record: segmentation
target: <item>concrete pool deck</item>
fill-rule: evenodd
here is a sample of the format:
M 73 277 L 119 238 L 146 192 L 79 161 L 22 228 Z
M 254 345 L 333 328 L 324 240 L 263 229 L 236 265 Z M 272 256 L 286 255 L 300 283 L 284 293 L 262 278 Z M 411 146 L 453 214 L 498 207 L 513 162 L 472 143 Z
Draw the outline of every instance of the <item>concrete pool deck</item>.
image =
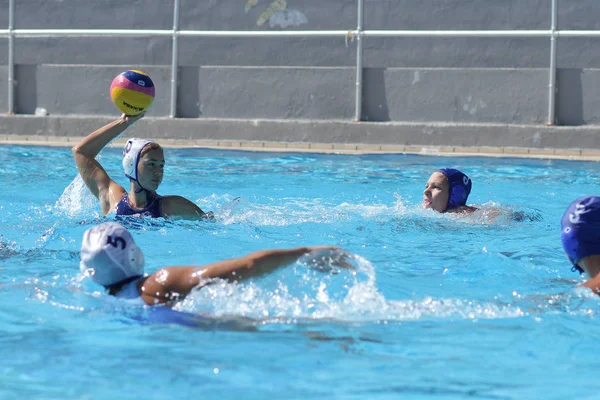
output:
M 177 119 L 145 117 L 128 130 L 124 136 L 113 142 L 111 146 L 121 147 L 128 137 L 144 137 L 156 140 L 165 147 L 192 148 L 209 148 L 251 151 L 302 152 L 352 154 L 379 154 L 400 153 L 439 156 L 470 156 L 535 158 L 600 161 L 600 126 L 568 126 L 431 123 L 404 123 L 392 122 L 380 123 L 337 121 L 210 119 Z M 38 145 L 47 146 L 72 146 L 89 133 L 115 119 L 115 117 L 81 116 L 64 116 L 38 117 L 26 115 L 0 116 L 0 144 Z

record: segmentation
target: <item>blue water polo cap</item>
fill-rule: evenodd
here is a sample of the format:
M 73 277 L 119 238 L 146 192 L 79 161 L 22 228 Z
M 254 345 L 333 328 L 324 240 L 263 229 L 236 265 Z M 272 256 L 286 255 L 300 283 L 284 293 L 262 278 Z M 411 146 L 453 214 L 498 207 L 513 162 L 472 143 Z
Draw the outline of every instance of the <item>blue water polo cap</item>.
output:
M 563 215 L 561 221 L 561 239 L 564 250 L 573 265 L 573 269 L 583 273 L 583 269 L 578 265 L 581 260 L 586 257 L 592 255 L 600 254 L 600 197 L 589 195 L 580 197 L 571 203 Z
M 449 195 L 446 210 L 465 205 L 472 188 L 472 183 L 469 177 L 460 171 L 452 168 L 443 168 L 438 170 L 438 171 L 442 173 L 447 177 L 449 184 Z

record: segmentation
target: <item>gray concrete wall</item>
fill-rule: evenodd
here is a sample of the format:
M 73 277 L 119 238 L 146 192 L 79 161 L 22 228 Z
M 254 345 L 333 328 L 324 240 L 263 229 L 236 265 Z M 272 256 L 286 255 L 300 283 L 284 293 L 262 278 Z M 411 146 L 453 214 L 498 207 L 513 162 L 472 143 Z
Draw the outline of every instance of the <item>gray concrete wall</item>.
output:
M 366 121 L 464 122 L 538 124 L 546 123 L 548 102 L 547 97 L 548 72 L 544 69 L 441 69 L 365 68 L 362 118 Z M 178 116 L 185 118 L 249 118 L 351 120 L 354 116 L 354 69 L 347 67 L 296 68 L 270 67 L 181 67 L 179 73 Z M 118 112 L 108 97 L 110 81 L 126 66 L 20 65 L 15 69 L 16 87 L 16 109 L 18 114 L 33 114 L 36 107 L 43 107 L 52 115 L 114 115 Z M 560 69 L 557 76 L 558 88 L 556 111 L 557 121 L 564 125 L 600 124 L 600 71 L 596 69 Z M 149 115 L 161 117 L 168 116 L 170 107 L 170 68 L 165 66 L 142 66 L 155 82 L 157 94 Z M 7 67 L 0 67 L 0 88 L 7 87 Z M 0 106 L 7 107 L 7 96 L 1 96 Z
M 549 39 L 366 38 L 364 54 L 363 120 L 374 122 L 521 124 L 541 125 L 547 122 Z M 176 114 L 182 118 L 338 120 L 349 121 L 354 117 L 356 43 L 342 38 L 181 38 L 179 52 L 179 89 Z M 38 106 L 47 109 L 51 116 L 117 115 L 107 93 L 113 77 L 125 69 L 138 68 L 148 72 L 157 86 L 157 95 L 149 116 L 166 117 L 169 113 L 171 38 L 19 38 L 15 40 L 16 112 L 31 115 Z M 550 0 L 365 0 L 365 29 L 548 29 L 550 24 Z M 254 4 L 238 0 L 181 0 L 180 29 L 217 30 L 348 30 L 356 28 L 357 0 L 288 0 L 276 11 L 271 0 L 259 0 Z M 17 0 L 15 28 L 71 28 L 172 29 L 172 2 L 145 0 L 122 1 L 112 0 Z M 558 58 L 556 122 L 565 125 L 599 124 L 600 110 L 600 39 L 560 39 L 558 43 Z M 600 29 L 600 9 L 596 0 L 559 0 L 559 29 Z M 8 40 L 0 38 L 0 110 L 8 108 L 7 85 Z M 8 26 L 8 0 L 0 0 L 0 29 Z
M 8 68 L 0 66 L 0 115 L 4 110 L 8 110 L 8 95 L 7 97 L 8 91 Z
M 365 0 L 365 29 L 550 29 L 550 0 Z M 368 38 L 366 42 L 365 57 L 369 67 L 470 67 L 545 68 L 549 61 L 549 41 L 545 39 L 397 39 L 382 39 Z M 356 27 L 356 0 L 287 0 L 286 8 L 264 23 L 260 16 L 267 11 L 272 0 L 258 0 L 257 5 L 246 10 L 244 0 L 181 0 L 181 29 L 237 30 L 324 29 L 350 30 Z M 182 38 L 180 45 L 181 65 L 302 66 L 354 66 L 354 43 L 347 46 L 343 39 L 280 39 Z M 16 28 L 73 28 L 172 29 L 172 2 L 148 0 L 127 1 L 111 0 L 94 1 L 88 0 L 17 0 L 15 22 Z M 167 38 L 82 38 L 62 39 L 22 38 L 17 40 L 16 64 L 32 64 L 169 65 L 171 40 Z M 600 66 L 600 42 L 596 39 L 560 39 L 558 65 L 563 68 L 587 68 Z M 600 29 L 598 0 L 559 0 L 559 28 L 564 29 Z M 8 0 L 1 0 L 0 5 L 0 28 L 8 25 Z M 7 62 L 6 42 L 2 39 L 0 46 L 0 65 Z
M 548 75 L 546 70 L 532 69 L 426 69 L 370 68 L 365 71 L 365 91 L 363 113 L 364 119 L 370 121 L 414 121 L 518 123 L 531 123 L 538 124 L 544 122 L 547 112 L 547 89 Z

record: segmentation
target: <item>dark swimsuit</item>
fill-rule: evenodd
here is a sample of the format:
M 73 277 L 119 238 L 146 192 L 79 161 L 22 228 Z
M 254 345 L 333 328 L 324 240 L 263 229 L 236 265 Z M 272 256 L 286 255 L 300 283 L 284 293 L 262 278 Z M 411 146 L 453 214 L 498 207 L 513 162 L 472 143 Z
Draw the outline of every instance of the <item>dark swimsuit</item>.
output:
M 135 208 L 130 205 L 127 192 L 126 192 L 119 202 L 115 207 L 116 215 L 127 216 L 145 217 L 149 217 L 156 218 L 163 217 L 162 208 L 162 197 L 158 195 L 148 204 L 143 209 Z

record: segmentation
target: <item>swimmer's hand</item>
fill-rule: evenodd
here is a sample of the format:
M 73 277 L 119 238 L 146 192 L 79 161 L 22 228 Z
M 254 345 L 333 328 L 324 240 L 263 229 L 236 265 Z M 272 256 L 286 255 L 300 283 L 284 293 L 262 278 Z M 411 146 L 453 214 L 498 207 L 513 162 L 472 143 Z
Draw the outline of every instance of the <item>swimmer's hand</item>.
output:
M 202 219 L 211 222 L 215 222 L 216 220 L 216 219 L 213 212 L 212 211 L 208 211 L 210 212 L 207 212 L 202 215 Z
M 144 117 L 145 116 L 145 112 L 135 116 L 131 116 L 124 114 L 121 115 L 120 119 L 127 123 L 128 126 L 131 126 L 140 119 Z
M 355 269 L 355 265 L 351 263 L 349 254 L 341 248 L 333 246 L 317 246 L 313 247 L 309 247 L 309 253 L 304 256 L 300 261 L 304 263 L 310 268 L 315 269 L 321 272 L 327 272 L 335 274 L 340 273 L 335 267 L 352 270 Z

